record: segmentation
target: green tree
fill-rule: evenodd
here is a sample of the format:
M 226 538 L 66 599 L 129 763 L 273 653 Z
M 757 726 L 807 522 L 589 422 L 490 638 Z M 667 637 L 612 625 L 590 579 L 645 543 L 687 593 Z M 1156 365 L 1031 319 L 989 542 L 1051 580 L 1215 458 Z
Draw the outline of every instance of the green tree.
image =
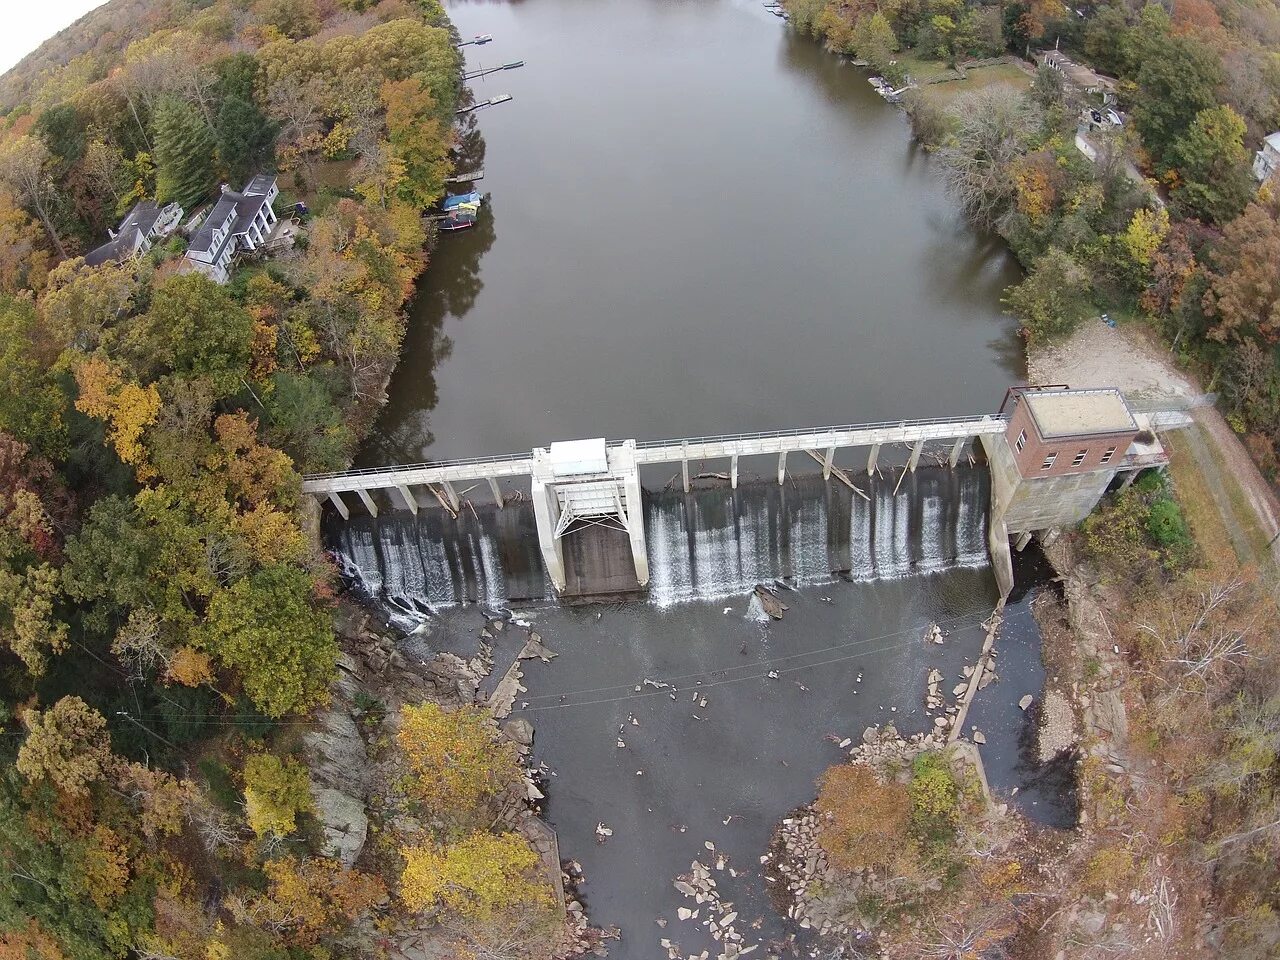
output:
M 1136 80 L 1137 88 L 1133 113 L 1133 120 L 1145 146 L 1159 166 L 1166 168 L 1175 164 L 1175 147 L 1200 112 L 1215 105 L 1217 89 L 1224 77 L 1219 59 L 1211 48 L 1189 36 L 1162 36 L 1152 41 L 1150 51 L 1143 56 Z
M 170 277 L 155 287 L 149 311 L 133 323 L 130 346 L 140 372 L 144 374 L 172 373 L 182 377 L 203 377 L 210 381 L 221 396 L 233 392 L 241 386 L 248 369 L 253 333 L 253 319 L 222 287 L 200 273 L 191 272 Z
M 314 375 L 277 372 L 270 378 L 271 390 L 263 397 L 267 415 L 266 434 L 271 443 L 285 450 L 304 473 L 339 469 L 349 455 L 353 438 L 331 391 Z
M 1039 342 L 1055 340 L 1069 335 L 1084 317 L 1088 309 L 1089 278 L 1087 272 L 1067 252 L 1052 246 L 1038 259 L 1025 279 L 1007 290 L 1003 301 L 1009 312 L 1021 319 L 1027 339 Z
M 61 104 L 43 112 L 37 120 L 34 129 L 48 147 L 59 169 L 58 175 L 63 178 L 69 169 L 81 161 L 87 147 L 85 119 L 73 105 Z
M 326 701 L 337 657 L 337 646 L 328 614 L 315 605 L 313 579 L 300 568 L 280 564 L 262 568 L 215 595 L 208 607 L 206 621 L 197 632 L 199 645 L 239 674 L 245 690 L 256 706 L 272 717 L 308 709 Z
M 243 180 L 253 167 L 260 163 L 268 154 L 275 135 L 275 126 L 254 102 L 233 94 L 222 101 L 216 118 L 217 150 L 219 161 L 235 181 Z
M 888 68 L 895 52 L 898 50 L 898 41 L 888 20 L 883 13 L 878 11 L 872 15 L 859 19 L 854 28 L 853 37 L 854 51 L 858 57 L 865 60 L 882 73 Z
M 176 96 L 166 96 L 157 104 L 153 126 L 153 137 L 156 168 L 156 192 L 158 202 L 176 201 L 189 209 L 206 196 L 214 181 L 214 140 L 204 120 L 193 106 Z
M 64 418 L 68 400 L 50 373 L 51 347 L 44 340 L 37 312 L 30 300 L 0 296 L 0 429 L 26 442 L 44 454 L 55 457 L 61 454 L 66 442 Z
M 1217 106 L 1200 111 L 1185 136 L 1174 145 L 1172 158 L 1182 178 L 1173 194 L 1178 206 L 1200 219 L 1212 223 L 1225 223 L 1240 215 L 1250 198 L 1254 188 L 1249 167 L 1249 156 L 1243 144 L 1246 127 L 1245 122 L 1230 106 Z

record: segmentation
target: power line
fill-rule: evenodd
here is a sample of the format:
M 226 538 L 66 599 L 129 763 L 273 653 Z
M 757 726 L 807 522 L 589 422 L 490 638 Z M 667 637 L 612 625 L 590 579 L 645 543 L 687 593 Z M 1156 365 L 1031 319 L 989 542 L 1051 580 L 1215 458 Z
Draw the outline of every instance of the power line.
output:
M 799 658 L 874 642 L 904 635 L 915 629 L 904 629 L 872 637 L 862 638 L 798 653 L 752 661 L 748 663 L 703 670 L 695 673 L 654 678 L 661 682 L 669 683 L 738 670 L 753 669 L 766 665 L 776 664 Z M 546 694 L 528 698 L 530 703 L 548 699 L 630 688 L 635 684 L 617 684 L 609 686 L 583 689 L 556 694 Z M 971 613 L 933 622 L 939 625 L 962 629 L 978 625 L 986 619 L 986 614 L 979 620 L 965 623 L 979 614 Z

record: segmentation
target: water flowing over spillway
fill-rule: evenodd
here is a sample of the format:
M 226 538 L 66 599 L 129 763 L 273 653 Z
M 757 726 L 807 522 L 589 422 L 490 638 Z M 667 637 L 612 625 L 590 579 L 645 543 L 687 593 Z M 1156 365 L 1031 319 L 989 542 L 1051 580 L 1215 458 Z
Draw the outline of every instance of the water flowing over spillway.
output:
M 983 469 L 923 468 L 904 479 L 895 496 L 896 477 L 861 481 L 867 500 L 834 481 L 825 485 L 818 476 L 793 476 L 782 486 L 765 482 L 694 490 L 647 492 L 645 521 L 651 577 L 649 600 L 660 605 L 741 594 L 758 584 L 779 580 L 798 585 L 826 582 L 839 578 L 866 581 L 986 565 L 987 474 Z M 492 505 L 465 506 L 456 520 L 439 510 L 385 512 L 378 518 L 355 516 L 346 523 L 331 518 L 326 537 L 343 573 L 358 590 L 412 621 L 441 605 L 545 600 L 554 596 L 542 564 L 531 505 L 514 501 L 501 510 Z M 566 552 L 574 551 L 574 532 L 565 537 Z

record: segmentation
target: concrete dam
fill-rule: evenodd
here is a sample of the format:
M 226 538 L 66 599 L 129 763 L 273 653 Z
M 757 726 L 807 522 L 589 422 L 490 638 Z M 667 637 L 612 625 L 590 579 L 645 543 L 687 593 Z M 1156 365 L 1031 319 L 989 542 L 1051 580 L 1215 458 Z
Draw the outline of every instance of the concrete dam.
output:
M 326 539 L 347 576 L 405 615 L 441 604 L 549 599 L 600 601 L 646 596 L 660 604 L 735 594 L 772 581 L 810 584 L 837 577 L 862 581 L 992 562 L 1002 594 L 1011 591 L 1010 537 L 1019 550 L 1036 534 L 1046 539 L 1086 517 L 1107 490 L 1169 460 L 1155 433 L 1191 422 L 1181 411 L 1135 412 L 1118 389 L 1053 387 L 1011 387 L 999 412 L 982 416 L 856 425 L 655 442 L 584 440 L 561 442 L 521 455 L 390 467 L 306 477 L 302 490 L 331 506 Z M 739 461 L 776 463 L 776 481 L 739 485 Z M 666 490 L 650 491 L 641 486 L 641 469 L 679 465 Z M 881 469 L 881 450 L 899 450 L 906 464 Z M 856 449 L 857 469 L 836 466 L 836 453 Z M 788 457 L 800 455 L 809 472 L 789 473 Z M 710 473 L 691 476 L 690 463 Z M 365 509 L 351 512 L 353 494 Z
M 843 579 L 865 581 L 988 564 L 986 526 L 990 482 L 986 471 L 963 464 L 954 469 L 923 466 L 894 493 L 897 476 L 858 481 L 871 499 L 864 499 L 842 484 L 823 482 L 819 473 L 795 475 L 782 487 L 768 480 L 741 485 L 735 490 L 725 485 L 644 492 L 644 521 L 650 576 L 648 599 L 660 605 L 745 594 L 757 584 L 779 581 L 798 586 Z M 476 601 L 493 605 L 557 597 L 540 554 L 532 503 L 522 499 L 499 509 L 495 503 L 476 503 L 454 519 L 442 509 L 357 515 L 343 522 L 334 514 L 326 525 L 326 540 L 346 576 L 370 596 L 409 621 L 437 606 Z M 593 581 L 625 584 L 632 574 L 626 535 L 617 529 L 599 528 L 565 540 L 564 562 L 571 579 L 577 570 L 590 570 Z

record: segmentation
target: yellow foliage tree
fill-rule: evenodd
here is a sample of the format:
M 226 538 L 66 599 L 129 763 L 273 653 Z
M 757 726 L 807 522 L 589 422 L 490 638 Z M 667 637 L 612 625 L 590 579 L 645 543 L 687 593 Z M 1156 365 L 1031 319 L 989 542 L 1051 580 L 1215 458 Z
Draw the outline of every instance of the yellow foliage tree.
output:
M 1170 225 L 1169 215 L 1164 206 L 1154 210 L 1143 208 L 1136 211 L 1121 238 L 1123 246 L 1131 260 L 1145 271 L 1150 266 L 1157 251 L 1160 247 L 1169 231 Z
M 550 899 L 550 889 L 530 876 L 538 862 L 537 854 L 523 837 L 516 833 L 492 834 L 477 832 L 450 846 L 428 845 L 404 850 L 406 865 L 402 875 L 401 898 L 413 911 L 439 907 L 466 919 L 485 920 L 506 907 L 541 903 Z
M 246 814 L 250 826 L 258 836 L 284 836 L 295 831 L 297 814 L 313 809 L 306 767 L 291 759 L 284 760 L 271 754 L 262 753 L 249 757 L 244 768 Z
M 475 707 L 463 707 L 449 712 L 432 703 L 403 707 L 397 739 L 414 774 L 413 791 L 433 813 L 461 825 L 473 825 L 486 817 L 485 811 L 489 803 L 521 776 L 513 747 L 499 735 L 487 713 Z
M 161 398 L 155 385 L 140 386 L 123 380 L 118 370 L 106 360 L 92 357 L 81 362 L 75 369 L 75 376 L 80 395 L 76 402 L 76 408 L 90 417 L 107 421 L 110 425 L 109 437 L 121 461 L 134 466 L 139 477 L 144 479 L 150 474 L 141 437 L 146 428 L 156 421 L 161 405 Z
M 103 716 L 78 697 L 70 696 L 61 699 L 46 711 L 26 710 L 22 717 L 29 731 L 18 752 L 16 767 L 29 781 L 48 780 L 60 789 L 74 795 L 86 794 L 90 785 L 103 778 L 114 762 Z
M 80 856 L 78 879 L 84 893 L 88 895 L 99 909 L 105 910 L 124 893 L 129 875 L 129 859 L 123 839 L 107 826 L 101 824 L 95 827 Z

